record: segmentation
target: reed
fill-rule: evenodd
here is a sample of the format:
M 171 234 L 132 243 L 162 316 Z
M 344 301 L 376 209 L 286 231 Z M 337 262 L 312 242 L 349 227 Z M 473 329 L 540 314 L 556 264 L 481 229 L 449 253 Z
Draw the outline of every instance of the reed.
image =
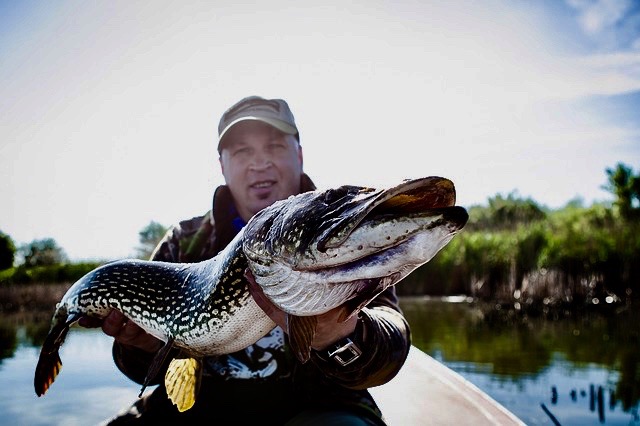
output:
M 5 314 L 15 314 L 23 312 L 29 312 L 34 313 L 43 312 L 50 316 L 56 304 L 62 297 L 72 283 L 59 283 L 55 284 L 45 283 L 35 283 L 33 284 L 5 284 L 0 286 L 0 313 Z

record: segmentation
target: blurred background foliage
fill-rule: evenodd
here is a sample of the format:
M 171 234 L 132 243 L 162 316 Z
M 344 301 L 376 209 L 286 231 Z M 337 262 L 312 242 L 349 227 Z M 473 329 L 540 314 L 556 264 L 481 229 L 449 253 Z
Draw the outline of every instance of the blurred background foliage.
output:
M 528 198 L 523 198 L 514 193 L 492 197 L 486 205 L 471 206 L 468 210 L 470 218 L 467 227 L 431 261 L 409 276 L 397 289 L 399 295 L 416 295 L 420 294 L 443 295 L 464 294 L 488 300 L 520 301 L 524 303 L 579 302 L 597 303 L 639 297 L 640 257 L 640 176 L 634 174 L 630 167 L 620 163 L 615 167 L 605 171 L 609 181 L 602 187 L 614 194 L 615 200 L 612 204 L 596 203 L 586 208 L 580 199 L 572 200 L 561 209 L 550 210 Z
M 468 295 L 480 299 L 524 303 L 598 303 L 640 298 L 640 237 L 640 176 L 624 163 L 618 163 L 615 167 L 606 169 L 607 182 L 602 186 L 615 197 L 611 203 L 596 203 L 586 207 L 581 199 L 570 200 L 563 208 L 552 210 L 514 192 L 507 195 L 498 194 L 488 200 L 487 204 L 468 207 L 469 221 L 465 229 L 432 260 L 418 269 L 397 286 L 398 295 Z M 17 247 L 9 236 L 0 231 L 0 284 L 53 283 L 72 282 L 104 262 L 70 263 L 61 247 L 50 237 Z M 147 259 L 169 228 L 152 221 L 139 232 L 138 258 Z

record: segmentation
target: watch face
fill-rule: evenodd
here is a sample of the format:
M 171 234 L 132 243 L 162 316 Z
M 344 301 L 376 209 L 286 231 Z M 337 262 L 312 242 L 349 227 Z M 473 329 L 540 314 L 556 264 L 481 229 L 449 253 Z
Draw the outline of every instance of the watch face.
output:
M 328 356 L 340 365 L 345 366 L 351 363 L 360 357 L 362 352 L 355 344 L 351 339 L 347 338 L 338 343 L 334 348 L 328 351 Z

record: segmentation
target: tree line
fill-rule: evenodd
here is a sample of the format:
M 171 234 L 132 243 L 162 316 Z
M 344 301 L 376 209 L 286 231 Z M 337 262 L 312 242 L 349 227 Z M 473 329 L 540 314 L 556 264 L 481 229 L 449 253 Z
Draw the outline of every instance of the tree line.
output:
M 98 261 L 92 262 L 70 262 L 63 248 L 52 238 L 37 239 L 25 244 L 17 246 L 11 237 L 0 230 L 0 283 L 12 283 L 16 284 L 31 283 L 58 283 L 73 282 L 105 262 Z M 152 221 L 139 232 L 139 245 L 136 249 L 135 257 L 142 259 L 148 259 L 156 245 L 167 231 L 167 227 L 155 221 Z
M 430 262 L 421 267 L 407 278 L 407 283 L 398 285 L 399 295 L 438 294 L 444 295 L 464 294 L 488 300 L 498 300 L 521 303 L 606 303 L 640 298 L 640 176 L 624 163 L 618 163 L 615 167 L 606 169 L 607 183 L 602 187 L 614 195 L 613 203 L 595 203 L 587 207 L 578 199 L 571 201 L 561 209 L 553 210 L 541 206 L 531 199 L 519 197 L 514 193 L 505 196 L 497 195 L 489 199 L 487 204 L 469 207 L 469 221 L 465 229 Z
M 515 192 L 489 198 L 487 204 L 469 206 L 469 221 L 465 229 L 430 262 L 422 266 L 396 287 L 399 295 L 443 295 L 464 294 L 488 300 L 505 300 L 520 303 L 582 302 L 603 303 L 640 297 L 640 174 L 635 174 L 631 167 L 619 162 L 615 167 L 606 169 L 606 182 L 602 187 L 613 195 L 613 202 L 600 202 L 585 207 L 580 199 L 571 200 L 563 208 L 552 210 L 540 205 L 532 199 L 519 197 Z M 89 263 L 71 266 L 62 250 L 53 239 L 38 240 L 16 248 L 10 237 L 0 232 L 0 282 L 72 282 L 98 265 Z M 168 228 L 152 220 L 139 234 L 138 258 L 146 259 Z

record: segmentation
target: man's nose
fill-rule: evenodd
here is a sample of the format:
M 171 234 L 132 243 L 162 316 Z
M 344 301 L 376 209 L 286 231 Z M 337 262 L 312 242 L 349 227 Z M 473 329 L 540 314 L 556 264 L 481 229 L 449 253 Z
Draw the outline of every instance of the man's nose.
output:
M 265 170 L 273 166 L 273 163 L 271 159 L 268 155 L 258 154 L 253 157 L 250 164 L 250 168 L 258 171 Z

